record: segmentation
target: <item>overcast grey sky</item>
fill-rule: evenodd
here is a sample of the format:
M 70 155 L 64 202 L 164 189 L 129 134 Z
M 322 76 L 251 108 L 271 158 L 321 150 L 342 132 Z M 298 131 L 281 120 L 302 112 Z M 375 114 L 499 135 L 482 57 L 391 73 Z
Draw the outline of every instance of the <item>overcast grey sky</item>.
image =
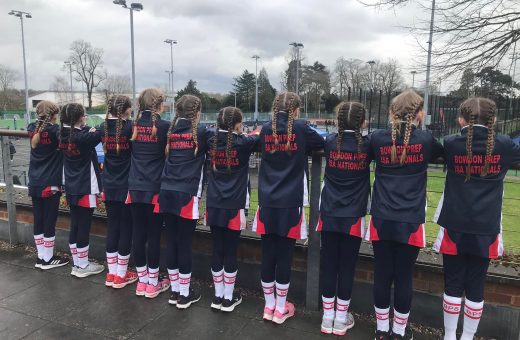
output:
M 358 58 L 362 60 L 396 58 L 401 62 L 408 83 L 411 60 L 418 49 L 416 41 L 399 25 L 411 25 L 416 15 L 428 15 L 411 7 L 393 11 L 380 11 L 364 7 L 354 0 L 244 0 L 240 1 L 222 0 L 141 0 L 145 10 L 134 15 L 136 71 L 137 89 L 167 84 L 170 52 L 169 46 L 162 41 L 167 38 L 177 39 L 180 43 L 174 47 L 174 88 L 183 87 L 190 78 L 197 81 L 200 89 L 210 92 L 226 92 L 231 89 L 232 79 L 246 69 L 254 73 L 253 53 L 260 55 L 259 68 L 265 67 L 275 89 L 280 87 L 280 74 L 287 67 L 286 58 L 290 42 L 297 41 L 305 44 L 303 53 L 307 62 L 320 61 L 331 69 L 337 57 Z M 47 90 L 56 75 L 67 75 L 62 66 L 69 53 L 68 48 L 73 40 L 83 39 L 104 50 L 105 69 L 110 73 L 131 75 L 129 13 L 109 0 L 1 0 L 0 5 L 0 63 L 20 71 L 19 88 L 23 87 L 23 73 L 20 20 L 7 14 L 11 9 L 31 12 L 34 18 L 25 20 L 25 34 L 30 89 Z M 415 80 L 422 81 L 423 74 Z

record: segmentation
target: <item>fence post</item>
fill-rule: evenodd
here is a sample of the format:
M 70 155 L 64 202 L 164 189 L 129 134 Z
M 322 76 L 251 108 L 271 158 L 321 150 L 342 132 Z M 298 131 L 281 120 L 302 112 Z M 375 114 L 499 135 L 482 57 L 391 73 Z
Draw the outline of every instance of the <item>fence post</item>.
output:
M 5 136 L 1 136 L 2 155 L 2 159 L 4 176 L 4 180 L 6 184 L 6 197 L 8 218 L 9 236 L 9 241 L 11 246 L 18 241 L 17 229 L 16 216 L 16 209 L 14 197 L 14 193 L 13 178 L 10 158 L 9 137 Z
M 306 307 L 310 310 L 319 310 L 319 289 L 320 267 L 320 236 L 314 229 L 317 224 L 319 212 L 319 203 L 321 188 L 322 154 L 315 151 L 312 155 L 311 178 L 310 203 L 309 232 L 308 238 L 307 257 L 306 297 Z

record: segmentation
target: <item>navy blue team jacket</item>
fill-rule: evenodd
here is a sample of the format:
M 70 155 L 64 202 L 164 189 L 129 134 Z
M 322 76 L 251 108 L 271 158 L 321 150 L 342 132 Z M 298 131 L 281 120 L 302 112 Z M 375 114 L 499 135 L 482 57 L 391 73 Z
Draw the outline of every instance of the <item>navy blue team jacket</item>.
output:
M 205 127 L 198 125 L 197 132 L 198 149 L 196 155 L 194 154 L 195 148 L 192 133 L 192 124 L 190 120 L 179 118 L 176 126 L 168 137 L 169 139 L 170 151 L 165 164 L 160 187 L 161 191 L 164 190 L 180 192 L 188 194 L 192 196 L 200 196 L 202 191 L 202 173 L 208 147 L 207 142 L 210 132 Z
M 106 121 L 99 126 L 99 131 L 102 141 L 105 145 L 106 150 L 104 162 L 104 168 L 102 173 L 103 187 L 106 190 L 117 190 L 128 191 L 128 177 L 130 169 L 131 151 L 132 121 L 122 121 L 122 126 L 119 139 L 119 154 L 117 154 L 116 133 L 117 119 L 108 119 L 108 135 L 106 140 L 105 137 Z
M 324 186 L 321 194 L 320 213 L 327 216 L 338 217 L 364 217 L 367 212 L 367 207 L 370 191 L 370 170 L 369 165 L 372 160 L 368 157 L 369 151 L 369 141 L 368 137 L 363 137 L 362 149 L 360 155 L 358 152 L 357 141 L 353 131 L 344 131 L 339 154 L 337 150 L 337 134 L 332 134 L 327 137 L 325 143 L 324 152 L 326 159 L 326 165 L 324 179 Z
M 64 164 L 65 190 L 68 195 L 83 196 L 81 195 L 97 194 L 101 192 L 101 186 L 99 166 L 95 147 L 101 140 L 99 133 L 89 133 L 90 127 L 87 126 L 82 128 L 75 128 L 72 138 L 69 151 L 69 139 L 71 127 L 63 127 L 61 134 L 61 140 L 59 147 L 64 155 Z
M 240 134 L 233 133 L 232 138 L 232 145 L 230 153 L 230 169 L 228 169 L 226 150 L 227 131 L 219 130 L 218 135 L 216 152 L 212 150 L 215 136 L 211 137 L 208 142 L 210 150 L 208 154 L 212 161 L 215 162 L 216 170 L 212 167 L 209 174 L 206 203 L 207 207 L 230 209 L 244 209 L 246 205 L 246 200 L 248 193 L 248 178 L 249 158 L 255 147 L 258 140 L 258 136 L 247 136 Z
M 36 148 L 31 148 L 29 168 L 29 182 L 28 186 L 44 188 L 51 186 L 56 186 L 60 187 L 62 185 L 63 163 L 63 154 L 58 150 L 59 144 L 58 134 L 59 132 L 59 126 L 56 124 L 49 124 L 40 134 L 40 142 Z M 33 122 L 27 128 L 31 141 L 34 134 L 36 126 Z
M 137 191 L 159 193 L 161 182 L 161 176 L 164 166 L 165 158 L 166 136 L 170 124 L 166 121 L 158 117 L 156 122 L 157 132 L 156 136 L 152 138 L 152 123 L 150 111 L 143 111 L 140 116 L 137 128 L 139 133 L 137 139 L 132 142 L 132 149 L 131 162 L 128 181 L 128 187 L 130 191 Z
M 391 129 L 377 130 L 372 133 L 370 140 L 370 151 L 376 163 L 375 176 L 372 196 L 371 215 L 375 218 L 391 221 L 419 224 L 425 223 L 427 172 L 428 163 L 443 155 L 443 146 L 437 142 L 431 133 L 417 128 L 413 125 L 409 141 L 405 163 L 401 167 L 400 163 L 392 164 L 391 159 L 391 150 L 392 144 Z M 396 142 L 398 159 L 400 159 L 403 146 L 403 138 L 398 136 Z
M 304 200 L 304 185 L 307 185 L 304 174 L 308 164 L 308 158 L 307 153 L 313 150 L 319 150 L 323 148 L 324 140 L 319 134 L 308 126 L 304 120 L 294 120 L 293 127 L 293 132 L 290 143 L 289 152 L 285 151 L 288 136 L 287 132 L 288 114 L 280 111 L 277 116 L 277 123 L 278 145 L 276 145 L 271 126 L 271 121 L 264 124 L 260 134 L 259 145 L 262 155 L 258 181 L 259 191 L 259 207 L 284 208 L 294 208 L 303 206 Z M 271 153 L 272 149 L 276 151 Z
M 439 217 L 436 222 L 448 230 L 471 234 L 484 235 L 497 235 L 500 231 L 502 202 L 504 187 L 503 182 L 506 174 L 511 165 L 520 164 L 520 147 L 513 142 L 507 135 L 496 135 L 494 149 L 492 155 L 489 159 L 490 166 L 488 175 L 481 177 L 480 175 L 485 162 L 486 153 L 487 127 L 475 125 L 472 150 L 473 154 L 471 168 L 471 179 L 465 182 L 467 161 L 466 144 L 467 128 L 463 128 L 460 135 L 452 135 L 445 138 L 444 143 L 446 157 L 447 171 L 444 193 Z

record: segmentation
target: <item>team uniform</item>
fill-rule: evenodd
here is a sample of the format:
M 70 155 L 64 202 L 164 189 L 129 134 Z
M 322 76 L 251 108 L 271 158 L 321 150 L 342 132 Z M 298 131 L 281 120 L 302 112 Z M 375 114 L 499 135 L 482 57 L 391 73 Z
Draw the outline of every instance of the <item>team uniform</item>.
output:
M 425 220 L 427 171 L 428 163 L 443 155 L 443 148 L 428 131 L 424 131 L 412 126 L 405 162 L 402 166 L 391 162 L 391 152 L 392 146 L 391 129 L 377 130 L 372 133 L 370 141 L 370 151 L 376 164 L 371 207 L 371 219 L 364 238 L 372 242 L 375 260 L 374 287 L 374 300 L 378 331 L 389 332 L 391 286 L 394 282 L 394 310 L 393 333 L 403 335 L 407 324 L 412 298 L 412 271 L 420 249 L 425 246 Z M 404 146 L 402 136 L 398 136 L 396 142 L 397 154 L 399 161 Z
M 230 151 L 229 170 L 226 149 L 228 132 L 224 130 L 218 130 L 217 148 L 208 153 L 215 168 L 210 171 L 206 199 L 205 224 L 210 226 L 213 239 L 213 252 L 211 268 L 215 290 L 215 297 L 211 307 L 228 311 L 232 310 L 229 304 L 233 299 L 233 293 L 237 272 L 236 254 L 241 230 L 245 229 L 247 223 L 246 219 L 245 210 L 249 208 L 249 176 L 248 172 L 250 156 L 256 146 L 258 136 L 250 137 L 232 132 L 232 144 L 229 149 Z M 208 145 L 214 145 L 214 136 L 208 140 Z
M 471 167 L 471 179 L 466 181 L 466 167 L 468 163 L 466 148 L 467 127 L 463 128 L 460 135 L 447 136 L 444 140 L 447 170 L 445 188 L 433 220 L 441 226 L 433 249 L 442 254 L 445 280 L 444 309 L 446 330 L 455 333 L 461 307 L 462 295 L 465 294 L 464 323 L 464 331 L 468 327 L 475 332 L 483 310 L 484 291 L 485 279 L 490 259 L 502 256 L 503 248 L 501 226 L 504 179 L 511 165 L 520 164 L 520 148 L 506 135 L 496 135 L 492 156 L 488 159 L 490 166 L 488 175 L 480 177 L 486 156 L 487 127 L 480 125 L 474 125 Z
M 31 148 L 28 178 L 29 176 L 28 192 L 32 199 L 33 206 L 34 226 L 34 237 L 38 255 L 36 266 L 43 269 L 55 267 L 57 263 L 51 259 L 53 259 L 55 237 L 55 230 L 61 194 L 63 167 L 63 154 L 58 150 L 59 142 L 58 136 L 59 126 L 55 124 L 50 124 L 44 130 L 40 132 L 40 141 L 36 148 Z M 35 133 L 36 124 L 32 123 L 27 128 L 31 141 Z
M 170 151 L 165 164 L 160 187 L 159 204 L 159 209 L 165 218 L 167 234 L 167 265 L 172 292 L 171 304 L 176 304 L 178 308 L 187 308 L 191 304 L 177 303 L 177 299 L 189 298 L 190 294 L 190 287 L 192 263 L 192 240 L 199 214 L 199 200 L 202 194 L 203 180 L 203 168 L 206 157 L 208 135 L 209 131 L 203 126 L 198 126 L 197 135 L 198 149 L 195 155 L 195 143 L 192 131 L 192 121 L 180 117 L 168 136 L 169 149 Z
M 364 237 L 364 227 L 370 192 L 370 170 L 369 165 L 372 160 L 368 157 L 369 143 L 368 137 L 363 137 L 362 151 L 358 154 L 358 145 L 353 131 L 345 129 L 339 153 L 337 147 L 338 134 L 331 134 L 326 138 L 324 152 L 326 159 L 324 182 L 320 202 L 320 214 L 316 231 L 321 232 L 321 257 L 324 322 L 322 326 L 322 332 L 329 334 L 344 335 L 346 330 L 348 309 L 350 304 L 355 267 L 362 238 Z
M 90 126 L 81 128 L 64 125 L 62 129 L 59 147 L 64 155 L 64 184 L 67 201 L 70 208 L 71 220 L 69 239 L 69 244 L 74 262 L 73 275 L 80 277 L 88 276 L 83 270 L 92 264 L 88 261 L 89 237 L 93 212 L 98 203 L 98 195 L 102 188 L 98 161 L 95 146 L 102 140 L 97 132 L 90 132 Z M 74 129 L 72 137 L 69 143 L 69 137 L 72 129 Z
M 169 280 L 159 280 L 160 241 L 162 221 L 162 217 L 159 213 L 158 198 L 161 182 L 161 175 L 163 170 L 165 158 L 166 137 L 169 127 L 169 123 L 163 120 L 158 116 L 156 122 L 157 134 L 153 138 L 152 133 L 153 124 L 151 111 L 146 110 L 141 112 L 138 121 L 134 123 L 138 133 L 137 138 L 132 143 L 131 161 L 128 180 L 128 192 L 126 203 L 131 205 L 133 230 L 133 238 L 132 242 L 136 268 L 139 278 L 139 282 L 136 289 L 136 295 L 154 298 L 162 291 L 169 288 Z
M 132 240 L 132 222 L 130 206 L 125 204 L 128 191 L 128 177 L 130 168 L 132 125 L 131 121 L 123 120 L 119 138 L 119 155 L 117 151 L 116 134 L 118 118 L 110 118 L 99 127 L 99 133 L 106 150 L 103 170 L 102 174 L 103 188 L 102 198 L 105 203 L 107 214 L 107 228 L 106 253 L 108 269 L 105 285 L 117 288 L 121 288 L 137 279 L 133 272 L 127 272 Z
M 277 320 L 294 313 L 292 304 L 286 304 L 286 298 L 289 286 L 292 258 L 296 239 L 307 239 L 307 226 L 305 220 L 304 205 L 308 205 L 308 184 L 306 168 L 308 167 L 308 152 L 323 148 L 324 140 L 302 120 L 294 120 L 292 134 L 288 151 L 286 151 L 288 114 L 280 111 L 277 115 L 277 126 L 278 144 L 276 144 L 270 122 L 264 124 L 260 133 L 259 144 L 262 156 L 259 172 L 258 187 L 259 206 L 253 224 L 253 231 L 260 235 L 262 240 L 262 264 L 261 273 L 262 285 L 266 302 L 263 318 Z

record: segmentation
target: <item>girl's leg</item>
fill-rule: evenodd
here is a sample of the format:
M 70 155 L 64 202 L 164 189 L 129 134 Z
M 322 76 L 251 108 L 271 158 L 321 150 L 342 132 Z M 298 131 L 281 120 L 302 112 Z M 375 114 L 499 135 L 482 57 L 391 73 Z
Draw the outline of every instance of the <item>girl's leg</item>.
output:
M 54 251 L 55 235 L 55 231 L 56 223 L 58 215 L 59 205 L 61 195 L 56 194 L 48 198 L 43 199 L 43 206 L 44 246 L 44 261 L 49 262 L 53 256 Z M 57 259 L 61 261 L 61 258 Z
M 69 245 L 71 252 L 74 268 L 79 266 L 77 250 L 77 245 L 78 221 L 81 215 L 78 211 L 80 207 L 71 205 L 70 208 L 70 219 L 71 225 L 70 223 L 69 240 Z
M 33 218 L 34 220 L 33 225 L 34 227 L 33 232 L 35 243 L 37 250 L 37 256 L 39 261 L 43 260 L 45 251 L 44 250 L 44 210 L 43 203 L 44 199 L 39 197 L 32 197 L 33 211 Z M 39 262 L 37 262 L 37 266 L 41 266 Z
M 188 297 L 192 300 L 198 300 L 199 294 L 194 292 L 190 288 L 192 268 L 192 246 L 193 236 L 196 226 L 197 220 L 187 219 L 178 216 L 179 235 L 178 240 L 179 277 L 180 281 L 180 300 L 184 297 Z
M 413 292 L 413 270 L 420 248 L 405 244 L 396 244 L 395 253 L 394 271 L 395 275 L 394 280 L 394 318 L 392 332 L 398 334 L 404 337 L 411 307 Z
M 466 255 L 443 255 L 444 283 L 445 283 L 443 304 L 444 324 L 444 340 L 456 340 L 456 333 L 459 316 L 461 309 L 461 303 L 464 290 L 464 281 L 466 274 Z
M 219 305 L 218 300 L 224 298 L 224 253 L 225 249 L 224 242 L 224 234 L 226 228 L 215 226 L 211 226 L 211 231 L 213 242 L 213 251 L 212 256 L 211 269 L 215 291 L 215 296 L 216 298 L 213 304 L 215 308 L 219 308 L 221 303 Z
M 78 267 L 82 268 L 86 268 L 89 264 L 88 251 L 89 253 L 89 240 L 91 224 L 92 216 L 94 208 L 76 207 L 76 211 L 79 219 L 77 221 L 77 239 L 78 261 Z
M 117 272 L 117 276 L 121 278 L 125 278 L 126 277 L 130 255 L 132 242 L 132 225 L 131 210 L 129 206 L 122 202 L 117 202 L 120 206 L 121 216 L 119 223 L 119 230 L 120 232 L 119 236 L 118 253 Z M 135 277 L 135 273 L 131 274 Z
M 344 324 L 349 327 L 353 325 L 347 323 L 347 315 L 351 297 L 355 271 L 355 269 L 361 242 L 361 238 L 355 237 L 348 235 L 342 235 L 339 239 L 340 243 L 339 256 L 339 265 L 337 302 L 335 319 L 339 321 L 340 324 Z
M 137 203 L 131 203 L 133 233 L 133 251 L 136 268 L 139 278 L 139 283 L 137 289 L 136 294 L 140 295 L 144 295 L 144 290 L 148 281 L 148 275 L 146 254 L 147 232 L 146 232 L 148 224 L 147 216 L 146 212 L 147 208 L 147 204 Z
M 108 275 L 111 275 L 113 281 L 113 276 L 117 275 L 118 257 L 118 248 L 120 229 L 120 221 L 123 216 L 120 202 L 105 202 L 106 209 L 107 213 L 107 228 L 106 251 L 106 256 L 108 267 Z
M 466 295 L 465 299 L 464 314 L 464 325 L 461 340 L 472 340 L 477 330 L 483 312 L 485 279 L 489 265 L 489 259 L 468 255 L 466 262 L 465 282 L 464 286 Z
M 377 331 L 384 332 L 389 332 L 390 296 L 392 283 L 394 279 L 394 264 L 395 252 L 393 242 L 381 240 L 382 241 L 373 241 L 372 243 L 374 254 L 374 286 L 373 290 L 374 294 L 374 305 L 377 322 Z
M 167 245 L 166 249 L 167 263 L 167 268 L 172 291 L 172 295 L 176 295 L 171 297 L 171 304 L 177 304 L 177 294 L 179 294 L 179 277 L 178 254 L 178 224 L 177 222 L 178 216 L 171 214 L 164 214 L 163 217 L 165 222 L 166 228 Z
M 323 313 L 322 333 L 332 333 L 332 324 L 335 314 L 335 308 L 336 289 L 338 277 L 338 266 L 340 241 L 339 240 L 339 233 L 323 231 L 321 233 L 321 266 L 322 270 L 321 275 L 322 295 Z M 329 327 L 323 323 L 328 323 L 324 320 L 330 320 L 330 327 Z
M 237 252 L 240 235 L 241 232 L 225 228 L 224 231 L 224 299 L 229 301 L 233 299 L 233 295 L 237 273 Z
M 273 319 L 276 323 L 279 319 L 281 324 L 286 318 L 294 315 L 294 306 L 286 301 L 289 288 L 293 254 L 296 240 L 289 238 L 280 236 L 276 236 L 276 305 L 275 314 Z M 283 316 L 283 318 L 279 317 Z
M 276 259 L 276 239 L 274 234 L 265 234 L 261 236 L 262 253 L 261 274 L 261 282 L 265 300 L 264 319 L 272 320 L 273 314 L 275 307 L 275 281 Z
M 148 243 L 147 254 L 147 258 L 149 281 L 149 285 L 157 286 L 159 279 L 160 244 L 162 221 L 162 215 L 153 213 L 154 205 L 148 203 L 146 209 L 146 214 L 148 223 L 147 230 L 147 239 Z M 169 285 L 169 279 L 168 281 L 168 287 Z

